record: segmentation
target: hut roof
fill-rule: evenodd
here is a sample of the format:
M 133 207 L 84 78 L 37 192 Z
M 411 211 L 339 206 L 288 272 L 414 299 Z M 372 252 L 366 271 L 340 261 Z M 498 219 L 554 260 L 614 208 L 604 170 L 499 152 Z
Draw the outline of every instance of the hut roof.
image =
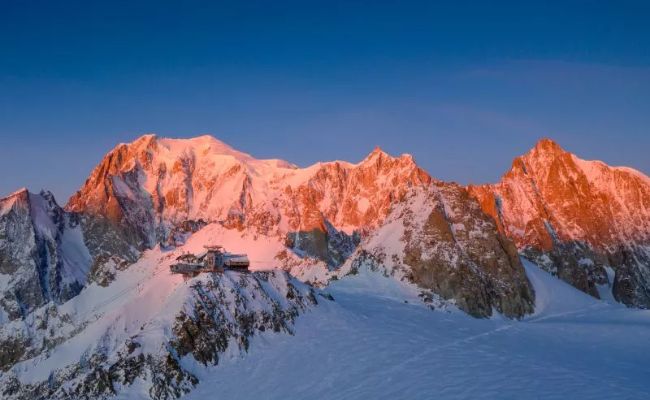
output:
M 196 258 L 197 257 L 193 254 L 189 253 L 184 253 L 186 254 L 182 254 L 175 259 L 179 261 L 190 260 L 195 260 Z

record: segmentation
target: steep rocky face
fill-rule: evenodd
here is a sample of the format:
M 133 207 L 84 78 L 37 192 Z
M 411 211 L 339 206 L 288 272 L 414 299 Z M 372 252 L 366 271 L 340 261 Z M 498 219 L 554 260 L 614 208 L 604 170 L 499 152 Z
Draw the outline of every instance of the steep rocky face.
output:
M 354 251 L 360 242 L 360 236 L 357 231 L 350 235 L 333 227 L 327 220 L 324 227 L 315 228 L 310 231 L 291 232 L 287 234 L 285 246 L 299 256 L 312 257 L 324 262 L 330 267 L 336 267 L 341 265 Z
M 611 167 L 599 161 L 585 161 L 566 151 L 553 141 L 544 138 L 526 155 L 515 158 L 511 169 L 498 184 L 469 187 L 469 191 L 478 199 L 484 211 L 496 220 L 500 231 L 512 239 L 523 254 L 582 291 L 598 297 L 597 286 L 609 283 L 617 300 L 631 306 L 650 308 L 650 179 L 638 171 L 622 167 Z M 614 269 L 614 282 L 609 282 L 607 267 Z
M 527 278 L 514 245 L 498 232 L 492 219 L 483 213 L 478 203 L 470 197 L 465 189 L 455 184 L 436 183 L 424 190 L 418 188 L 409 193 L 403 202 L 395 206 L 388 218 L 386 224 L 371 235 L 348 265 L 353 270 L 363 263 L 371 263 L 372 267 L 383 266 L 389 274 L 406 279 L 442 298 L 453 302 L 462 310 L 476 317 L 487 317 L 493 315 L 493 309 L 511 318 L 518 318 L 532 312 L 534 307 L 534 292 Z M 423 292 L 423 297 L 431 296 Z
M 24 317 L 38 307 L 51 301 L 59 304 L 75 296 L 86 282 L 91 262 L 91 257 L 83 241 L 78 219 L 73 215 L 68 214 L 57 205 L 52 195 L 46 192 L 36 195 L 22 190 L 0 200 L 0 290 L 2 294 L 0 301 L 0 322 Z
M 294 319 L 322 301 L 328 301 L 312 288 L 279 271 L 271 272 L 208 274 L 183 282 L 170 285 L 169 276 L 164 276 L 168 265 L 156 268 L 157 272 L 142 282 L 140 291 L 121 292 L 121 297 L 127 297 L 120 313 L 108 312 L 86 323 L 69 339 L 76 350 L 60 350 L 59 343 L 50 349 L 53 358 L 69 360 L 60 364 L 42 356 L 37 362 L 25 361 L 20 368 L 12 369 L 0 376 L 0 392 L 3 399 L 30 399 L 37 398 L 62 399 L 111 398 L 118 394 L 128 397 L 133 384 L 137 393 L 147 393 L 151 399 L 175 399 L 190 391 L 200 380 L 191 372 L 196 369 L 195 363 L 207 366 L 217 365 L 225 352 L 232 354 L 247 352 L 251 338 L 264 332 L 293 333 Z M 102 333 L 96 344 L 88 344 L 83 338 L 85 332 L 98 330 Z M 42 373 L 40 362 L 52 364 L 54 370 Z M 167 292 L 163 302 L 159 300 L 160 287 Z M 112 289 L 95 287 L 98 295 Z M 129 313 L 137 313 L 138 319 L 128 320 Z M 71 351 L 76 354 L 69 358 Z
M 389 211 L 391 204 L 401 198 L 410 187 L 427 185 L 433 180 L 416 165 L 410 156 L 391 157 L 377 149 L 357 165 L 344 162 L 319 163 L 302 170 L 281 160 L 259 160 L 237 151 L 209 136 L 183 140 L 158 138 L 148 134 L 132 143 L 119 145 L 104 158 L 81 189 L 68 201 L 67 210 L 83 215 L 85 235 L 99 237 L 105 235 L 104 227 L 113 226 L 122 242 L 119 247 L 128 248 L 127 243 L 140 250 L 151 247 L 157 243 L 170 244 L 176 240 L 178 227 L 192 221 L 218 222 L 230 228 L 242 230 L 253 230 L 261 234 L 281 237 L 301 251 L 307 251 L 313 256 L 333 265 L 341 263 L 341 255 L 332 250 L 332 243 L 343 240 L 341 234 L 377 227 Z
M 449 227 L 461 224 L 477 224 L 480 235 L 495 235 L 493 226 L 484 222 L 485 217 L 462 188 L 437 181 L 421 170 L 410 156 L 391 157 L 377 148 L 358 164 L 338 161 L 318 164 L 302 169 L 281 160 L 259 160 L 233 149 L 209 136 L 187 139 L 165 139 L 148 134 L 131 143 L 119 145 L 98 165 L 81 189 L 69 201 L 66 214 L 80 222 L 84 242 L 92 258 L 89 280 L 107 286 L 119 271 L 136 261 L 142 252 L 158 244 L 179 246 L 208 225 L 214 237 L 206 237 L 205 241 L 224 241 L 254 252 L 253 267 L 279 266 L 311 282 L 322 284 L 354 253 L 368 251 L 368 238 L 386 226 L 386 218 L 409 202 L 415 192 L 429 196 L 430 213 L 415 213 L 409 220 L 416 229 L 402 240 L 409 245 L 400 247 L 397 255 L 410 270 L 409 275 L 412 281 L 449 299 L 455 299 L 467 311 L 478 316 L 489 316 L 493 307 L 510 316 L 520 316 L 531 310 L 525 303 L 533 297 L 518 260 L 503 261 L 509 244 L 499 235 L 481 243 L 482 251 L 472 252 L 471 239 L 463 239 L 462 234 L 450 235 Z M 469 286 L 461 282 L 469 276 L 480 276 L 471 290 L 481 290 L 476 301 L 470 300 Z M 521 293 L 495 284 L 492 279 L 513 280 L 507 284 L 521 289 Z M 458 216 L 451 218 L 449 204 L 456 204 Z M 465 218 L 460 223 L 452 218 Z M 444 247 L 440 252 L 432 250 Z
M 408 246 L 401 248 L 400 258 L 408 254 L 407 266 L 412 269 L 411 279 L 423 287 L 436 290 L 446 298 L 457 300 L 463 309 L 477 316 L 489 316 L 494 308 L 510 316 L 519 317 L 531 310 L 530 301 L 533 297 L 517 257 L 507 257 L 508 242 L 494 232 L 494 226 L 484 222 L 486 217 L 462 188 L 437 181 L 420 169 L 410 155 L 392 157 L 377 148 L 358 164 L 338 161 L 318 164 L 302 169 L 280 160 L 257 160 L 208 136 L 191 139 L 165 139 L 147 135 L 129 144 L 120 145 L 107 155 L 79 192 L 70 199 L 67 209 L 88 219 L 105 221 L 116 228 L 134 247 L 145 248 L 157 243 L 170 244 L 177 242 L 179 227 L 200 221 L 219 224 L 229 230 L 241 232 L 243 236 L 263 237 L 270 241 L 279 241 L 285 249 L 300 257 L 319 260 L 334 271 L 357 250 L 367 250 L 364 239 L 384 226 L 387 216 L 411 197 L 414 190 L 429 194 L 432 199 L 444 197 L 442 193 L 452 193 L 447 202 L 459 208 L 457 219 L 464 218 L 466 224 L 480 224 L 481 235 L 493 235 L 492 239 L 479 243 L 483 248 L 474 252 L 467 250 L 479 246 L 469 243 L 474 239 L 448 236 L 449 227 L 461 224 L 440 211 L 443 201 L 430 200 L 431 213 L 413 216 L 413 224 L 419 224 L 413 239 L 407 237 Z M 293 273 L 295 262 L 287 252 L 256 256 L 268 265 L 268 259 L 282 258 Z M 304 279 L 318 281 L 317 273 L 300 273 Z M 433 249 L 445 247 L 443 260 Z M 476 276 L 474 285 L 465 284 L 464 279 Z M 506 285 L 495 283 L 500 279 L 511 282 Z M 476 293 L 480 300 L 470 300 Z

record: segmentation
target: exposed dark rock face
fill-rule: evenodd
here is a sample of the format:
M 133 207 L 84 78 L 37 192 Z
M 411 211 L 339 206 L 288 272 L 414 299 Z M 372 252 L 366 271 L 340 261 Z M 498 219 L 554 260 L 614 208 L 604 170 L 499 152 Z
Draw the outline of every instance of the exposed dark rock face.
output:
M 600 298 L 596 285 L 599 284 L 607 284 L 608 280 L 604 266 L 605 264 L 599 255 L 593 252 L 589 247 L 579 243 L 556 243 L 551 251 L 541 251 L 533 247 L 526 247 L 520 252 L 523 256 L 532 261 L 547 271 L 580 290 L 596 298 Z M 580 262 L 587 259 L 591 261 L 586 264 Z
M 613 284 L 613 293 L 617 301 L 630 306 L 641 308 L 650 308 L 650 251 L 648 247 L 640 248 L 637 246 L 620 246 L 617 250 L 609 254 L 609 265 L 613 265 L 617 266 Z
M 390 273 L 402 275 L 423 289 L 430 289 L 433 293 L 456 303 L 459 308 L 476 317 L 488 317 L 496 310 L 511 318 L 519 318 L 534 310 L 534 293 L 519 259 L 516 249 L 510 241 L 498 233 L 492 219 L 482 212 L 477 202 L 471 199 L 465 189 L 455 184 L 436 183 L 430 190 L 412 192 L 401 204 L 396 204 L 384 227 L 380 228 L 364 245 L 365 250 L 360 254 L 371 255 L 371 264 L 389 266 Z
M 184 365 L 184 360 L 190 357 L 205 365 L 217 365 L 220 357 L 233 343 L 240 352 L 246 352 L 252 337 L 266 331 L 293 333 L 294 319 L 318 303 L 316 290 L 279 271 L 235 274 L 207 274 L 195 279 L 191 282 L 179 311 L 175 317 L 170 318 L 168 326 L 158 327 L 165 332 L 170 332 L 164 342 L 157 345 L 147 342 L 147 334 L 138 334 L 122 339 L 123 343 L 113 351 L 98 345 L 93 352 L 84 356 L 82 361 L 54 370 L 46 381 L 34 384 L 23 384 L 14 373 L 9 372 L 0 377 L 0 395 L 4 399 L 108 399 L 128 388 L 137 380 L 143 381 L 151 399 L 160 400 L 175 399 L 190 391 L 199 381 Z M 119 340 L 119 331 L 108 329 L 106 340 Z M 158 352 L 144 352 L 145 344 L 150 348 L 161 348 Z
M 38 308 L 24 317 L 19 319 L 8 321 L 0 325 L 0 371 L 7 371 L 16 363 L 35 357 L 42 353 L 50 350 L 64 342 L 68 338 L 83 330 L 85 324 L 74 324 L 69 314 L 60 312 L 59 306 L 53 303 L 48 303 L 48 305 Z
M 480 211 L 478 204 L 468 201 L 468 194 L 459 187 L 441 187 L 440 193 L 444 200 L 434 206 L 421 229 L 413 231 L 407 230 L 405 234 L 406 243 L 404 263 L 413 268 L 413 281 L 419 285 L 431 289 L 446 299 L 454 299 L 459 307 L 473 316 L 484 317 L 492 315 L 493 308 L 509 317 L 520 317 L 533 311 L 534 303 L 534 294 L 513 244 L 497 233 L 489 218 Z M 455 258 L 454 262 L 451 266 L 449 261 Z
M 355 232 L 351 235 L 346 234 L 345 232 L 339 231 L 329 222 L 325 221 L 325 226 L 321 228 L 315 228 L 307 232 L 288 232 L 285 244 L 288 248 L 302 256 L 312 257 L 322 261 L 332 268 L 340 266 L 354 251 L 361 241 L 359 233 Z
M 50 302 L 60 304 L 76 296 L 87 283 L 94 281 L 106 286 L 114 277 L 115 272 L 136 261 L 141 252 L 133 244 L 134 240 L 105 217 L 82 215 L 67 211 L 58 206 L 51 192 L 32 194 L 24 189 L 4 199 L 0 199 L 0 273 L 11 276 L 7 287 L 0 295 L 0 307 L 10 320 L 23 318 L 36 309 Z
M 106 286 L 114 280 L 116 272 L 124 269 L 137 260 L 142 252 L 133 245 L 138 241 L 135 237 L 114 224 L 109 219 L 99 216 L 71 214 L 77 216 L 80 220 L 85 242 L 89 251 L 93 258 L 89 276 L 89 282 L 96 282 L 102 286 Z
M 0 201 L 0 273 L 11 276 L 8 290 L 3 291 L 0 305 L 10 319 L 22 318 L 35 309 L 51 301 L 61 303 L 75 296 L 86 283 L 91 257 L 83 242 L 78 219 L 73 215 L 69 215 L 57 205 L 51 193 L 45 192 L 35 195 L 23 190 Z
M 247 352 L 250 338 L 258 331 L 285 332 L 291 334 L 294 319 L 307 308 L 317 304 L 314 290 L 298 290 L 295 282 L 287 281 L 284 306 L 281 302 L 274 301 L 264 290 L 263 286 L 275 272 L 257 272 L 252 275 L 243 275 L 235 290 L 228 290 L 219 284 L 219 275 L 204 284 L 198 283 L 193 287 L 196 301 L 189 314 L 184 312 L 178 315 L 173 329 L 176 339 L 170 343 L 180 357 L 190 354 L 198 361 L 204 364 L 218 364 L 219 354 L 225 351 L 230 340 L 235 339 L 240 349 Z M 261 301 L 251 297 L 250 293 L 261 294 L 263 302 L 268 302 L 272 307 L 265 309 L 257 309 L 249 303 Z
M 184 244 L 188 237 L 195 233 L 204 227 L 209 224 L 205 220 L 201 219 L 197 220 L 187 220 L 182 222 L 173 228 L 169 234 L 167 240 L 163 242 L 164 245 L 169 246 L 176 246 Z
M 0 339 L 0 371 L 5 371 L 23 358 L 29 345 L 29 340 L 21 336 L 10 336 Z
M 133 342 L 127 341 L 112 361 L 104 354 L 94 354 L 82 364 L 75 364 L 53 372 L 47 381 L 35 384 L 22 384 L 15 375 L 9 375 L 3 378 L 0 393 L 6 399 L 26 400 L 39 399 L 85 399 L 109 399 L 118 394 L 118 388 L 131 386 L 137 378 L 146 379 L 152 382 L 149 392 L 150 398 L 157 400 L 164 400 L 175 399 L 189 392 L 198 382 L 197 378 L 187 371 L 183 370 L 175 358 L 170 354 L 160 357 L 136 351 L 138 345 Z
M 482 212 L 477 202 L 471 199 L 465 189 L 455 184 L 435 183 L 430 190 L 414 190 L 400 203 L 395 205 L 384 226 L 374 233 L 360 246 L 364 248 L 353 256 L 350 273 L 364 263 L 374 268 L 387 268 L 387 273 L 407 279 L 423 289 L 429 290 L 431 294 L 423 293 L 428 299 L 433 294 L 453 302 L 462 310 L 475 317 L 489 317 L 495 310 L 511 318 L 518 318 L 533 312 L 535 295 L 519 259 L 515 246 L 507 239 L 498 233 L 492 219 Z
M 152 196 L 141 188 L 141 170 L 137 168 L 142 160 L 136 159 L 126 146 L 122 145 L 109 153 L 95 169 L 83 187 L 94 187 L 96 191 L 79 191 L 73 195 L 66 206 L 67 210 L 82 215 L 88 226 L 85 230 L 91 233 L 96 233 L 98 246 L 106 232 L 110 230 L 115 232 L 121 240 L 117 243 L 121 246 L 125 243 L 141 251 L 157 244 L 155 211 Z M 126 164 L 131 164 L 135 167 L 125 169 L 121 167 Z

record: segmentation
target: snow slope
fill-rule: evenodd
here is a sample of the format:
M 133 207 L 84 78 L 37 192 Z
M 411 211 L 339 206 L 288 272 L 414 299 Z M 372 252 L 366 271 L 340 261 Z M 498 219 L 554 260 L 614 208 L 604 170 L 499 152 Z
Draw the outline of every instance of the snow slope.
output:
M 447 399 L 467 398 L 480 399 L 579 399 L 649 399 L 650 392 L 647 378 L 650 374 L 650 348 L 646 345 L 650 339 L 650 312 L 630 309 L 596 300 L 525 261 L 526 271 L 536 290 L 538 305 L 536 314 L 522 321 L 515 321 L 498 318 L 487 320 L 474 319 L 460 312 L 431 311 L 413 300 L 413 293 L 397 281 L 367 272 L 333 283 L 328 290 L 337 301 L 325 304 L 298 319 L 295 336 L 264 335 L 255 339 L 246 357 L 234 357 L 219 366 L 202 371 L 200 385 L 188 395 L 187 399 L 211 398 L 218 393 L 220 398 L 261 399 L 311 398 L 316 399 L 428 399 L 432 398 Z M 126 393 L 120 398 L 127 399 L 134 393 Z
M 190 139 L 169 139 L 146 135 L 131 143 L 119 145 L 109 153 L 95 169 L 84 185 L 70 200 L 66 209 L 82 213 L 107 215 L 114 220 L 127 219 L 138 228 L 151 244 L 171 226 L 190 220 L 242 222 L 264 231 L 274 232 L 305 231 L 322 227 L 325 218 L 339 229 L 351 232 L 364 227 L 376 226 L 389 209 L 390 199 L 397 198 L 408 187 L 428 184 L 432 179 L 407 155 L 394 158 L 377 149 L 357 165 L 342 161 L 319 163 L 302 169 L 280 159 L 259 160 L 236 150 L 209 135 Z
M 216 364 L 224 352 L 236 354 L 247 351 L 249 337 L 266 330 L 284 334 L 291 333 L 293 321 L 298 315 L 317 303 L 315 290 L 282 271 L 244 273 L 230 271 L 220 274 L 204 274 L 188 279 L 170 272 L 169 266 L 184 249 L 165 251 L 158 247 L 144 253 L 143 257 L 128 269 L 120 272 L 109 288 L 94 283 L 85 287 L 79 295 L 58 307 L 51 317 L 58 324 L 56 333 L 36 331 L 32 334 L 34 342 L 50 342 L 53 346 L 44 349 L 37 355 L 16 364 L 0 378 L 0 397 L 13 399 L 40 398 L 45 393 L 51 399 L 84 398 L 106 398 L 137 381 L 135 386 L 146 398 L 167 399 L 190 390 L 195 380 L 191 372 L 178 366 L 176 359 L 191 359 L 197 362 Z M 13 321 L 2 327 L 4 331 L 20 331 L 26 325 L 40 325 L 31 319 L 27 322 Z M 35 320 L 42 317 L 40 311 L 29 316 Z M 102 379 L 93 381 L 93 375 Z
M 650 312 L 627 309 L 614 302 L 612 290 L 627 272 L 605 266 L 584 287 L 569 279 L 577 288 L 598 290 L 609 302 L 597 301 L 525 261 L 522 268 L 515 248 L 498 233 L 505 228 L 496 213 L 498 227 L 486 214 L 504 211 L 502 200 L 488 202 L 496 208 L 484 211 L 462 186 L 436 181 L 421 170 L 409 156 L 391 157 L 377 149 L 359 163 L 319 163 L 303 169 L 278 160 L 257 160 L 210 137 L 178 140 L 147 136 L 111 151 L 64 211 L 54 207 L 51 196 L 23 194 L 0 203 L 0 217 L 24 203 L 30 205 L 21 216 L 26 234 L 6 243 L 26 243 L 26 238 L 56 244 L 60 263 L 31 280 L 37 283 L 59 275 L 63 282 L 77 283 L 73 295 L 49 304 L 52 284 L 33 302 L 34 310 L 21 318 L 0 311 L 0 361 L 8 354 L 7 371 L 0 375 L 0 398 L 66 398 L 74 391 L 79 397 L 172 398 L 193 389 L 188 398 L 258 398 L 565 398 L 568 393 L 577 398 L 648 398 Z M 188 281 L 169 273 L 169 266 L 182 252 L 200 253 L 206 244 L 222 244 L 230 251 L 248 253 L 254 274 L 203 274 Z M 599 178 L 600 164 L 580 164 L 572 155 L 561 153 L 553 188 L 568 188 L 566 166 L 576 164 L 588 183 L 584 192 L 609 180 Z M 320 301 L 319 292 L 281 271 L 258 272 L 268 268 L 284 269 L 300 280 L 326 285 L 336 302 Z M 558 254 L 584 272 L 590 254 L 564 252 Z M 538 218 L 538 228 L 556 240 L 555 220 Z M 0 289 L 9 294 L 15 276 L 0 271 Z M 640 191 L 629 211 L 648 210 L 645 192 Z M 517 185 L 525 206 L 538 185 Z M 572 189 L 558 197 L 559 208 L 575 197 Z M 10 246 L 10 251 L 30 261 L 24 246 Z M 109 256 L 99 268 L 88 269 L 98 257 Z M 19 225 L 7 218 L 4 234 Z M 488 318 L 479 321 L 458 310 Z M 543 151 L 540 166 L 552 159 Z M 590 196 L 585 215 L 592 219 Z M 629 224 L 628 228 L 644 229 L 645 224 Z M 535 312 L 532 293 L 526 274 L 535 290 Z M 511 233 L 526 230 L 511 224 Z M 555 149 L 551 142 L 539 145 Z

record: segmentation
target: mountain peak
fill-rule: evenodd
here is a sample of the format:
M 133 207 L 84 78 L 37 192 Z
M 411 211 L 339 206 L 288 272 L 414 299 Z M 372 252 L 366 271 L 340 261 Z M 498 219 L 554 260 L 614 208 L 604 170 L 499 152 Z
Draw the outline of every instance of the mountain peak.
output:
M 209 134 L 202 135 L 188 138 L 165 138 L 162 140 L 189 143 L 198 146 L 215 146 L 219 148 L 224 148 L 230 150 L 234 150 L 233 147 L 220 140 L 213 136 Z
M 387 153 L 378 145 L 376 145 L 372 151 L 369 155 L 369 156 L 382 155 L 387 155 Z
M 182 138 L 160 137 L 153 133 L 148 133 L 141 136 L 129 143 L 121 143 L 125 146 L 139 148 L 148 146 L 153 142 L 165 145 L 165 147 L 170 148 L 171 146 L 180 147 L 209 148 L 217 152 L 222 152 L 226 153 L 237 152 L 233 147 L 218 139 L 213 136 L 208 134 L 187 138 Z
M 145 142 L 158 139 L 157 138 L 157 135 L 154 133 L 148 133 L 141 136 L 134 141 L 134 143 L 141 142 Z
M 558 143 L 553 140 L 549 138 L 541 138 L 535 145 L 531 150 L 530 153 L 541 154 L 560 154 L 566 152 Z
M 240 161 L 251 161 L 255 159 L 249 154 L 239 151 L 228 144 L 218 139 L 211 135 L 205 135 L 189 138 L 162 138 L 158 139 L 158 143 L 160 144 L 172 153 L 181 153 L 187 150 L 190 151 L 199 151 L 204 153 L 208 153 L 216 155 L 224 155 L 231 156 Z
M 151 143 L 157 141 L 158 138 L 156 134 L 152 133 L 148 133 L 138 137 L 134 140 L 128 143 L 120 143 L 114 148 L 116 149 L 122 147 L 138 147 L 136 148 L 147 147 Z
M 30 193 L 26 187 L 23 187 L 17 190 L 5 197 L 6 198 L 22 195 Z
M 4 215 L 16 205 L 20 205 L 24 206 L 29 204 L 29 192 L 26 188 L 22 188 L 9 195 L 0 199 L 0 215 Z
M 531 148 L 528 152 L 523 155 L 515 157 L 513 160 L 511 168 L 504 176 L 508 176 L 512 174 L 517 174 L 521 173 L 526 174 L 530 173 L 529 168 L 545 168 L 547 167 L 556 160 L 570 155 L 570 153 L 566 151 L 556 142 L 549 138 L 542 138 L 536 142 L 535 146 Z
M 625 167 L 612 167 L 600 161 L 584 160 L 563 149 L 551 139 L 542 139 L 527 154 L 515 158 L 512 167 L 497 184 L 485 186 L 483 190 L 473 190 L 483 209 L 497 221 L 501 230 L 512 239 L 526 256 L 539 261 L 552 272 L 586 293 L 598 296 L 598 285 L 603 285 L 604 267 L 597 264 L 606 259 L 617 275 L 613 284 L 614 296 L 625 304 L 650 306 L 650 299 L 645 288 L 650 284 L 650 279 L 627 260 L 646 260 L 648 256 L 642 252 L 635 254 L 637 248 L 643 248 L 650 243 L 650 213 L 647 206 L 650 195 L 650 180 L 639 172 Z M 589 260 L 587 264 L 569 260 Z M 568 260 L 560 264 L 559 259 Z M 618 286 L 622 280 L 627 283 Z
M 394 158 L 388 154 L 381 149 L 378 145 L 363 159 L 362 163 L 366 163 L 371 162 L 376 160 L 380 160 L 384 158 Z

